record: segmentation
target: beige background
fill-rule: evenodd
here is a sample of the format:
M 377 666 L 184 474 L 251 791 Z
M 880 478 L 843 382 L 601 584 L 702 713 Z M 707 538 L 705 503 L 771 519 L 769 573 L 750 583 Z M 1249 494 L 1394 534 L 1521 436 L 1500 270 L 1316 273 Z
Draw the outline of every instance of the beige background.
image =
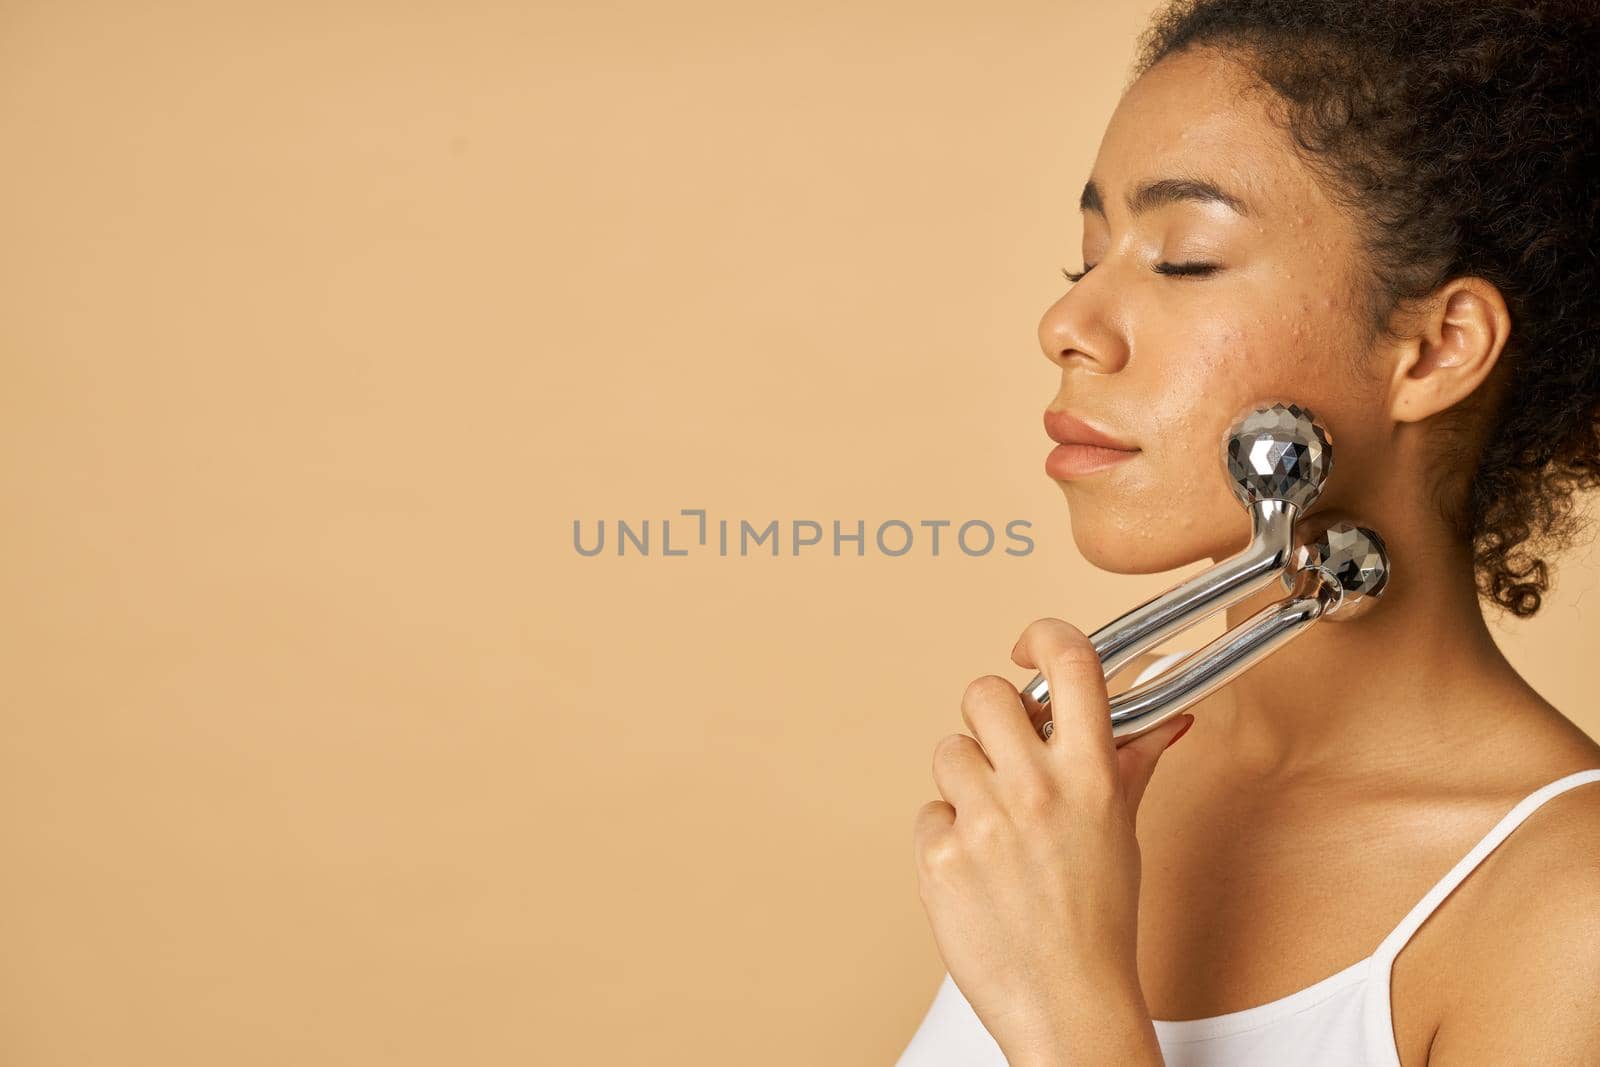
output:
M 1078 257 L 1075 199 L 1120 86 L 1146 5 L 893 3 L 806 5 L 467 2 L 140 4 L 11 1 L 0 6 L 0 292 L 3 668 L 0 672 L 0 1059 L 9 1064 L 888 1064 L 919 1020 L 941 971 L 914 889 L 909 819 L 933 791 L 926 763 L 970 677 L 1002 670 L 1020 628 L 1042 614 L 1093 627 L 1180 576 L 1102 576 L 1075 555 L 1037 417 L 1054 389 L 1034 328 Z M 1031 556 L 578 557 L 571 521 L 659 519 L 694 506 L 729 519 L 1032 521 Z M 1564 560 L 1548 610 L 1502 640 L 1539 689 L 1590 729 L 1600 722 L 1579 681 L 1600 628 L 1600 563 L 1587 547 Z

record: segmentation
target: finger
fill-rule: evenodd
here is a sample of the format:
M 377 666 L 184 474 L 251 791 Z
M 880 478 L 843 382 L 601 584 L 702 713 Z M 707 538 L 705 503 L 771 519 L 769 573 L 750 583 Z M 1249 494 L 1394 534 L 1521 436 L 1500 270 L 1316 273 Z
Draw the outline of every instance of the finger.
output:
M 919 865 L 925 860 L 954 827 L 957 811 L 949 804 L 941 799 L 925 802 L 918 810 L 913 821 L 913 850 Z
M 1044 724 L 1052 720 L 1053 715 L 1049 704 L 1040 704 L 1028 696 L 1023 692 L 1019 699 L 1036 738 L 1042 741 L 1047 740 L 1041 733 Z
M 1032 680 L 1031 678 L 1027 688 L 1019 690 L 1021 702 L 1036 735 L 1036 737 L 1046 721 L 1050 721 L 1051 715 L 1048 705 L 1042 705 L 1028 693 Z M 1033 667 L 1020 641 L 1011 650 L 1010 658 L 1019 666 Z
M 1102 663 L 1090 640 L 1078 629 L 1059 619 L 1039 619 L 1027 627 L 1017 645 L 1024 665 L 1044 673 L 1051 694 L 1047 710 L 1055 725 L 1047 749 L 1067 753 L 1078 765 L 1107 776 L 1108 783 L 1117 770 L 1115 746 L 1110 721 L 1110 701 Z
M 972 736 L 957 733 L 945 736 L 935 746 L 932 763 L 933 780 L 944 800 L 955 808 L 958 812 L 977 803 L 982 797 L 991 792 L 988 780 L 993 773 L 992 767 L 982 748 Z
M 987 675 L 973 680 L 963 695 L 961 707 L 964 722 L 987 754 L 991 765 L 998 771 L 1037 759 L 1043 742 L 1035 731 L 1017 689 L 1006 679 L 993 675 Z
M 956 812 L 946 801 L 934 800 L 926 803 L 916 813 L 913 829 L 913 861 L 917 879 L 919 895 L 925 908 L 953 883 L 959 886 L 962 882 L 961 866 L 963 855 L 960 841 L 955 831 Z
M 1136 818 L 1138 808 L 1162 755 L 1179 734 L 1183 733 L 1194 720 L 1193 714 L 1179 714 L 1121 746 L 1117 751 L 1120 778 L 1129 816 Z

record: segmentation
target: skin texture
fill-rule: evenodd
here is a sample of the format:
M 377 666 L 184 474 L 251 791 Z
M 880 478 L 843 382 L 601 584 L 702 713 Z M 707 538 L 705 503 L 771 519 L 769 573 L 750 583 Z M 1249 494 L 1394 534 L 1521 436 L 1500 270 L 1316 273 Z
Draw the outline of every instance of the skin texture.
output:
M 1508 369 L 1499 359 L 1512 326 L 1502 296 L 1483 279 L 1457 278 L 1397 314 L 1389 335 L 1369 328 L 1360 226 L 1294 150 L 1243 66 L 1227 53 L 1200 49 L 1164 59 L 1130 87 L 1109 123 L 1090 176 L 1104 209 L 1084 211 L 1083 263 L 1092 269 L 1043 314 L 1038 336 L 1061 381 L 1048 407 L 1068 410 L 1142 449 L 1132 460 L 1061 485 L 1083 556 L 1112 573 L 1151 573 L 1230 556 L 1248 541 L 1248 519 L 1223 482 L 1217 446 L 1235 415 L 1263 397 L 1306 403 L 1333 429 L 1336 471 L 1312 513 L 1355 519 L 1382 532 L 1394 570 L 1383 601 L 1351 624 L 1321 623 L 1193 709 L 1195 727 L 1169 755 L 1140 752 L 1119 789 L 1084 794 L 1079 777 L 1095 766 L 1099 734 L 1085 727 L 1072 736 L 1089 754 L 989 748 L 980 729 L 1018 731 L 1028 718 L 1010 681 L 980 678 L 962 705 L 977 741 L 944 739 L 934 757 L 941 796 L 918 815 L 917 847 L 924 902 L 952 975 L 1015 1062 L 1061 1062 L 1095 1042 L 1095 1023 L 1072 1017 L 1093 982 L 1133 982 L 1121 1059 L 1157 1063 L 1141 1040 L 1143 1020 L 1201 1018 L 1265 1003 L 1305 987 L 1368 955 L 1411 906 L 1517 801 L 1547 781 L 1600 764 L 1600 747 L 1540 697 L 1500 654 L 1478 608 L 1468 547 L 1454 541 L 1432 498 L 1459 491 L 1470 468 L 1440 452 L 1440 414 L 1488 410 Z M 1600 785 L 1587 785 L 1549 801 L 1479 867 L 1398 955 L 1391 980 L 1396 1042 L 1403 1065 L 1600 1061 L 1600 1023 L 1578 1002 L 1600 975 Z M 1074 960 L 1054 967 L 1025 953 L 1028 932 L 1061 923 L 1088 877 L 1106 902 L 1123 886 L 1138 908 L 1051 945 Z M 1242 201 L 1243 214 L 1219 203 L 1176 202 L 1134 214 L 1125 199 L 1143 181 L 1202 178 Z M 1098 619 L 1036 622 L 1018 648 L 1072 663 Z M 1065 707 L 1103 716 L 1104 682 L 1081 670 L 1054 692 L 1059 729 Z M 979 832 L 1023 798 L 1044 796 L 1063 821 L 1012 818 L 999 838 Z M 1029 839 L 1098 810 L 1100 835 L 1061 835 L 1049 850 Z M 1021 975 L 1056 974 L 1056 997 L 1019 1001 Z M 1280 594 L 1271 589 L 1227 612 L 1230 629 Z M 1217 265 L 1210 275 L 1175 278 L 1153 267 L 1195 261 Z M 1010 900 L 1002 916 L 957 901 Z M 979 952 L 981 944 L 1016 945 L 1011 954 Z M 980 855 L 1032 858 L 984 864 Z

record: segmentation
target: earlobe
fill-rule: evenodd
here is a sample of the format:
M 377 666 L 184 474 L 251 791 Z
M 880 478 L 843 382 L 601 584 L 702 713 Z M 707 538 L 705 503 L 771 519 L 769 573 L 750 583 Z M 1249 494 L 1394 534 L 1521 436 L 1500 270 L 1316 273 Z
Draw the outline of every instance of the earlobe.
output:
M 1495 286 L 1480 277 L 1454 278 L 1417 305 L 1410 335 L 1397 349 L 1392 389 L 1391 415 L 1398 421 L 1420 421 L 1463 402 L 1483 384 L 1499 360 L 1509 334 L 1511 320 L 1503 296 Z

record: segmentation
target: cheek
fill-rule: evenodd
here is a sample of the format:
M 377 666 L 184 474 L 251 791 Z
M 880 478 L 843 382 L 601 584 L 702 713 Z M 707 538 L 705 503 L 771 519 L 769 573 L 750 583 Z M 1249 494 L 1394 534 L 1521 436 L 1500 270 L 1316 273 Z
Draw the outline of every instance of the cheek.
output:
M 1230 491 L 1221 456 L 1223 438 L 1235 419 L 1262 400 L 1279 399 L 1303 404 L 1315 411 L 1331 430 L 1349 421 L 1354 398 L 1348 379 L 1348 354 L 1320 346 L 1317 339 L 1329 337 L 1336 325 L 1319 295 L 1288 305 L 1291 310 L 1217 326 L 1195 333 L 1148 395 L 1147 436 L 1151 438 L 1144 489 L 1147 501 L 1159 501 L 1160 520 L 1169 530 L 1192 531 L 1197 537 L 1214 530 L 1231 547 L 1249 532 L 1244 511 Z
M 1221 456 L 1222 439 L 1233 418 L 1259 395 L 1249 383 L 1250 375 L 1242 371 L 1236 353 L 1226 360 L 1197 359 L 1172 381 L 1154 400 L 1151 412 L 1156 438 L 1145 473 L 1151 480 L 1145 496 L 1160 512 L 1159 523 L 1170 532 L 1194 536 L 1213 531 L 1229 538 L 1244 528 L 1237 519 L 1242 510 L 1230 492 Z
M 1265 398 L 1299 399 L 1292 392 L 1299 378 L 1272 339 L 1241 325 L 1214 330 L 1188 344 L 1150 397 L 1149 419 L 1158 429 L 1163 452 L 1168 456 L 1185 458 L 1181 466 L 1212 465 L 1228 427 L 1246 409 Z
M 1152 422 L 1171 427 L 1187 448 L 1218 446 L 1232 421 L 1262 399 L 1283 399 L 1307 405 L 1329 422 L 1340 409 L 1350 405 L 1353 392 L 1350 320 L 1337 298 L 1327 293 L 1290 290 L 1265 303 L 1275 311 L 1231 316 L 1223 322 L 1197 323 L 1185 341 L 1171 352 L 1151 393 Z

